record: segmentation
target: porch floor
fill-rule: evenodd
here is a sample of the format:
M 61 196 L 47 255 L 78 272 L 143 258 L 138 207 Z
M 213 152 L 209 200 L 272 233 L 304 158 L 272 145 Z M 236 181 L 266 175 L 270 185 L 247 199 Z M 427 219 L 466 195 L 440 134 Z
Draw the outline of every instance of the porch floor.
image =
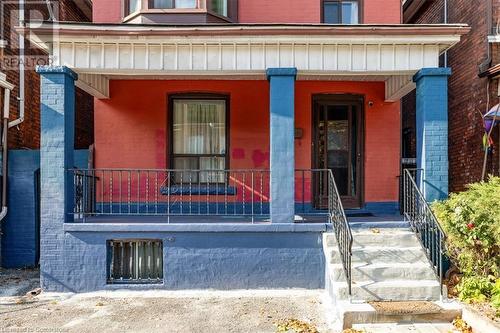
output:
M 246 224 L 250 223 L 261 224 L 270 224 L 270 217 L 255 217 L 252 222 L 252 218 L 247 216 L 158 216 L 122 215 L 104 215 L 102 216 L 89 216 L 84 219 L 75 219 L 75 223 L 148 223 L 155 224 L 159 223 L 182 224 L 233 224 L 237 223 Z M 408 226 L 401 215 L 377 215 L 373 214 L 370 216 L 360 216 L 347 217 L 352 228 L 360 227 L 369 228 L 387 228 L 392 227 L 396 228 Z M 319 223 L 323 224 L 328 223 L 328 219 L 326 215 L 296 215 L 295 219 L 295 223 Z

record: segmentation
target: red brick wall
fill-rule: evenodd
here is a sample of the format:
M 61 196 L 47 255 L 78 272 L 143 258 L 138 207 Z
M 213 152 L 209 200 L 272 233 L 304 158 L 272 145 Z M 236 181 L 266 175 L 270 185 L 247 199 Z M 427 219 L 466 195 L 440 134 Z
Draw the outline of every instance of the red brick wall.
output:
M 239 22 L 244 23 L 319 23 L 321 20 L 321 0 L 239 0 L 238 5 L 238 10 Z M 401 17 L 401 4 L 400 0 L 364 0 L 363 19 L 366 24 L 377 23 L 383 24 L 400 23 Z M 115 22 L 121 22 L 122 16 L 123 0 L 93 0 L 93 12 L 94 22 L 106 22 L 110 23 Z
M 38 149 L 40 144 L 40 81 L 39 76 L 33 69 L 25 70 L 25 115 L 24 121 L 16 128 L 11 128 L 9 132 L 9 149 Z M 76 116 L 75 148 L 86 148 L 93 143 L 93 98 L 89 95 L 77 88 L 76 105 L 77 105 Z M 16 35 L 12 39 L 12 28 L 9 23 L 13 20 L 17 23 L 17 17 L 11 18 L 11 15 L 17 15 L 15 3 L 5 5 L 3 13 L 5 25 L 4 30 L 9 44 L 4 50 L 4 55 L 9 58 L 14 56 L 18 56 L 18 40 Z M 72 0 L 59 0 L 59 18 L 63 21 L 90 21 L 90 19 L 74 4 Z M 0 68 L 7 76 L 8 81 L 16 86 L 12 93 L 10 103 L 10 116 L 11 120 L 19 118 L 19 102 L 17 97 L 19 96 L 19 71 L 11 68 Z M 32 49 L 26 41 L 26 55 L 42 55 L 43 51 Z M 45 12 L 46 17 L 46 6 L 39 6 L 37 9 Z
M 449 81 L 449 154 L 450 166 L 449 171 L 450 191 L 458 191 L 463 190 L 466 184 L 479 181 L 481 176 L 483 157 L 482 138 L 484 133 L 481 114 L 485 113 L 487 109 L 488 93 L 488 78 L 478 78 L 479 67 L 487 58 L 488 43 L 486 39 L 487 33 L 487 1 L 453 0 L 448 0 L 449 7 L 448 23 L 468 23 L 472 29 L 468 35 L 462 37 L 462 41 L 448 52 L 448 66 L 452 68 L 452 75 Z M 413 23 L 438 23 L 443 22 L 443 0 L 434 0 L 427 3 L 415 17 Z M 403 99 L 403 128 L 414 126 L 414 92 Z M 497 143 L 494 150 L 493 156 L 489 158 L 488 173 L 498 173 L 499 148 Z M 496 82 L 490 82 L 489 106 L 499 103 L 496 92 Z M 496 5 L 496 20 L 500 19 L 499 12 L 500 5 L 498 1 L 493 0 Z

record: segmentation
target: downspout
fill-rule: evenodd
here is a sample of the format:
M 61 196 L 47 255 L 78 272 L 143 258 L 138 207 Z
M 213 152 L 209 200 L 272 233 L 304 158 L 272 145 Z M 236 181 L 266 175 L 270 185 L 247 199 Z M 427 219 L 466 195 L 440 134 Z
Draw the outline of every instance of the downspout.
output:
M 19 44 L 19 95 L 18 99 L 19 103 L 19 118 L 9 122 L 8 127 L 11 128 L 19 125 L 24 121 L 25 107 L 25 63 L 25 42 L 23 34 L 19 33 L 18 46 Z M 24 8 L 25 0 L 19 0 L 19 26 L 24 28 L 25 22 L 25 6 Z
M 444 24 L 448 24 L 448 0 L 444 0 Z M 444 54 L 444 66 L 445 68 L 448 67 L 448 50 L 446 50 Z
M 490 43 L 489 42 L 487 37 L 492 31 L 493 24 L 492 19 L 493 21 L 492 15 L 493 9 L 492 0 L 487 0 L 487 8 L 486 19 L 487 29 L 486 33 L 487 53 L 487 59 L 479 65 L 479 72 L 480 74 L 484 72 L 489 69 L 492 60 L 491 55 Z
M 0 217 L 0 224 L 7 214 L 8 209 L 7 206 L 7 198 L 8 164 L 8 134 L 9 124 L 10 92 L 11 90 L 6 87 L 4 90 L 4 103 L 2 125 L 2 141 L 1 139 L 2 147 L 2 195 Z
M 2 187 L 1 191 L 2 195 L 0 217 L 0 224 L 7 214 L 7 195 L 8 167 L 8 137 L 9 121 L 10 99 L 10 95 L 11 91 L 15 87 L 7 82 L 0 76 L 0 88 L 3 88 L 4 94 L 3 102 L 4 101 L 2 116 L 1 139 L 2 170 Z

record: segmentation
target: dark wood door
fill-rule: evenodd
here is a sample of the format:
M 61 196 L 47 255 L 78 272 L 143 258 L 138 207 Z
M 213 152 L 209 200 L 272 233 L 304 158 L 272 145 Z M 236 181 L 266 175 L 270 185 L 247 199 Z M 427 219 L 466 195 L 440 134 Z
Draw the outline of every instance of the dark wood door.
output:
M 363 101 L 362 97 L 347 95 L 322 95 L 314 97 L 313 104 L 313 163 L 315 169 L 328 169 L 332 171 L 343 203 L 345 208 L 360 208 L 362 204 L 362 182 L 363 140 L 362 111 Z M 314 203 L 317 208 L 325 208 L 327 204 L 327 176 L 318 174 L 314 180 Z

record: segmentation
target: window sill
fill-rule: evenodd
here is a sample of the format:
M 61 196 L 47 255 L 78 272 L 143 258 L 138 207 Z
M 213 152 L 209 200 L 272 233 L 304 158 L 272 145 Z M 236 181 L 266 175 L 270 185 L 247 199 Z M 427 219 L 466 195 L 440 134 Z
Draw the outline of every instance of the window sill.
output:
M 229 23 L 233 23 L 233 20 L 228 17 L 219 14 L 213 11 L 207 9 L 201 8 L 184 8 L 162 9 L 156 9 L 152 8 L 150 9 L 144 9 L 135 12 L 128 15 L 123 18 L 123 23 L 129 22 L 138 17 L 143 15 L 156 14 L 168 14 L 172 15 L 179 14 L 188 14 L 197 15 L 204 14 L 213 16 L 225 21 Z
M 213 184 L 208 185 L 173 185 L 169 187 L 161 187 L 159 192 L 163 195 L 206 195 L 225 195 L 232 196 L 236 195 L 236 188 L 233 186 L 229 186 Z

